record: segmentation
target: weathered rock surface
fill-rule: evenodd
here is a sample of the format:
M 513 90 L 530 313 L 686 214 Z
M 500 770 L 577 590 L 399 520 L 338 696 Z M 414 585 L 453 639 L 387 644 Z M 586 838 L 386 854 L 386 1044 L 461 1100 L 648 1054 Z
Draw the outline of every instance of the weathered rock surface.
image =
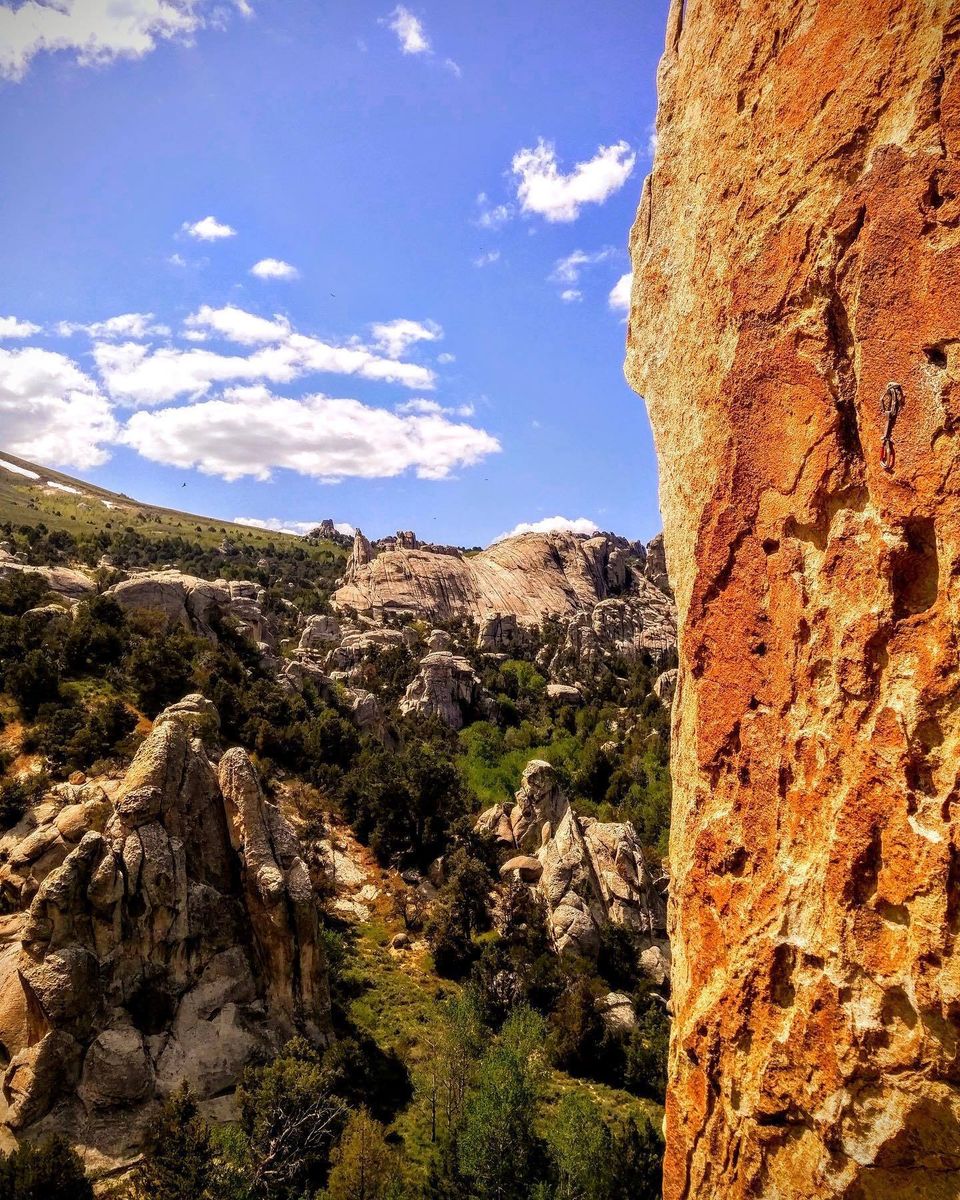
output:
M 606 823 L 576 815 L 560 787 L 554 768 L 544 761 L 532 760 L 525 770 L 513 809 L 500 804 L 485 811 L 477 821 L 478 832 L 492 834 L 504 847 L 516 851 L 501 867 L 502 876 L 514 874 L 530 885 L 545 902 L 549 932 L 557 951 L 593 956 L 598 952 L 603 928 L 610 923 L 638 930 L 654 939 L 663 933 L 666 918 L 664 902 L 647 866 L 635 831 L 630 823 Z
M 213 707 L 201 697 L 190 697 L 160 715 L 112 800 L 93 783 L 59 785 L 50 801 L 33 812 L 36 828 L 20 840 L 9 834 L 0 844 L 0 881 L 9 915 L 0 936 L 0 1039 L 10 1059 L 3 1080 L 2 1118 L 19 1133 L 65 1132 L 82 1146 L 121 1160 L 133 1152 L 161 1097 L 186 1079 L 200 1099 L 232 1089 L 251 1055 L 271 1052 L 296 1032 L 322 1045 L 330 1031 L 328 984 L 316 902 L 296 838 L 279 811 L 265 799 L 244 750 L 228 750 L 220 760 L 219 775 L 207 756 Z
M 960 622 L 960 509 L 956 468 L 960 363 L 960 72 L 960 13 L 946 0 L 866 0 L 860 5 L 673 0 L 659 82 L 658 150 L 632 235 L 635 283 L 628 338 L 628 375 L 646 400 L 661 458 L 661 494 L 667 553 L 681 621 L 671 842 L 674 1023 L 666 1117 L 666 1199 L 890 1200 L 954 1198 L 960 1186 L 960 955 L 957 951 L 960 874 L 958 626 Z M 904 389 L 891 470 L 880 464 L 886 421 L 880 402 L 890 380 Z
M 539 625 L 547 615 L 566 615 L 587 610 L 625 586 L 626 564 L 616 540 L 604 534 L 586 538 L 567 533 L 525 534 L 496 543 L 476 555 L 398 548 L 372 556 L 372 549 L 359 534 L 341 588 L 333 595 L 334 606 L 382 619 L 388 613 L 406 613 L 434 622 L 469 619 L 477 622 L 486 648 L 494 649 L 512 639 L 511 617 L 519 624 Z
M 94 580 L 81 571 L 70 568 L 57 566 L 36 566 L 25 563 L 7 551 L 0 550 L 0 577 L 16 572 L 38 575 L 44 579 L 50 591 L 62 596 L 68 600 L 75 601 L 94 593 L 96 589 Z
M 479 678 L 468 660 L 447 650 L 437 650 L 429 653 L 420 662 L 418 672 L 407 688 L 399 703 L 400 711 L 405 714 L 413 713 L 427 717 L 435 717 L 451 729 L 458 730 L 463 727 L 466 715 L 477 711 L 482 705 L 484 698 Z
M 264 589 L 251 581 L 206 580 L 174 570 L 138 573 L 110 588 L 106 592 L 127 612 L 148 610 L 162 613 L 171 621 L 211 639 L 216 637 L 211 623 L 215 615 L 228 616 L 238 623 L 244 633 L 256 642 L 272 643 L 272 635 L 261 609 Z

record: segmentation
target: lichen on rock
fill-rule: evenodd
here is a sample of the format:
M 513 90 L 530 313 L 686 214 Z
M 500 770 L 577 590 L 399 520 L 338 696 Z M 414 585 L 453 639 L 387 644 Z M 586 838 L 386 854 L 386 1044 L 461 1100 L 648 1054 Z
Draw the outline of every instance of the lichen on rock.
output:
M 957 650 L 960 513 L 957 472 L 960 221 L 960 22 L 955 6 L 940 0 L 868 0 L 858 5 L 673 0 L 659 79 L 658 148 L 633 231 L 634 293 L 628 336 L 628 377 L 646 400 L 659 453 L 666 550 L 680 618 L 680 664 L 674 720 L 671 924 L 674 1020 L 666 1117 L 666 1199 L 954 1197 L 960 1172 L 960 1113 L 956 1052 L 960 1028 L 960 967 L 955 945 L 960 907 L 960 820 L 955 802 L 960 731 Z M 887 422 L 880 400 L 893 380 L 906 398 L 894 428 L 895 464 L 880 462 Z

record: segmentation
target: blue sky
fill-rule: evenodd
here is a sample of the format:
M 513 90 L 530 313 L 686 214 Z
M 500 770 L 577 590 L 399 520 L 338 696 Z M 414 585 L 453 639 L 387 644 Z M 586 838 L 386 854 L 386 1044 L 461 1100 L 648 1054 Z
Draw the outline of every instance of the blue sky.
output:
M 481 545 L 518 525 L 560 515 L 646 539 L 658 530 L 655 457 L 642 402 L 622 380 L 623 312 L 610 295 L 629 270 L 626 242 L 648 160 L 667 0 L 446 0 L 395 6 L 363 0 L 66 0 L 58 8 L 31 0 L 0 8 L 0 445 L 148 501 L 224 517 L 275 520 L 290 528 L 329 516 L 378 536 L 406 527 L 435 540 Z

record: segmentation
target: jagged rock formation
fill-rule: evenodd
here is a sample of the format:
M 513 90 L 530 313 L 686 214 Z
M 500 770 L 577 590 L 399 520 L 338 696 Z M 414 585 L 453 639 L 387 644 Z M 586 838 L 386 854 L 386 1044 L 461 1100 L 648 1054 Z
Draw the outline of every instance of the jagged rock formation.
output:
M 216 636 L 211 623 L 214 614 L 228 615 L 237 622 L 245 634 L 258 643 L 273 645 L 273 636 L 261 610 L 264 589 L 251 581 L 206 580 L 173 570 L 139 573 L 110 587 L 106 592 L 127 612 L 146 610 L 161 613 L 169 620 L 213 640 Z
M 266 801 L 245 751 L 229 749 L 216 767 L 208 756 L 216 742 L 217 718 L 211 703 L 194 695 L 160 715 L 113 796 L 95 784 L 61 785 L 32 816 L 0 842 L 0 883 L 7 912 L 0 965 L 0 1036 L 7 1061 L 0 1104 L 3 1120 L 21 1136 L 60 1130 L 85 1148 L 94 1167 L 130 1160 L 163 1097 L 185 1080 L 201 1100 L 229 1091 L 252 1056 L 273 1051 L 296 1032 L 322 1045 L 330 1034 L 330 1004 L 318 909 L 296 838 L 278 810 Z
M 95 592 L 95 582 L 81 571 L 65 567 L 36 566 L 24 563 L 20 558 L 6 550 L 0 549 L 0 577 L 16 572 L 22 572 L 41 576 L 45 581 L 49 589 L 69 601 L 75 601 Z
M 960 720 L 957 649 L 960 524 L 957 473 L 960 240 L 960 12 L 944 0 L 868 0 L 860 5 L 673 0 L 659 82 L 658 150 L 632 235 L 635 283 L 628 339 L 628 374 L 647 403 L 662 463 L 661 494 L 668 558 L 681 621 L 671 844 L 674 1026 L 666 1118 L 666 1200 L 953 1198 L 960 1179 L 960 954 L 960 812 L 956 803 Z M 887 421 L 880 402 L 890 380 L 901 385 L 905 402 L 893 429 L 894 463 L 880 463 Z
M 477 823 L 478 832 L 492 834 L 511 856 L 501 867 L 501 876 L 515 875 L 532 886 L 545 903 L 548 930 L 557 951 L 595 957 L 599 949 L 602 930 L 608 923 L 625 926 L 650 936 L 652 949 L 662 941 L 666 918 L 664 901 L 647 866 L 635 830 L 630 823 L 601 822 L 577 815 L 560 787 L 554 768 L 542 760 L 533 760 L 526 766 L 513 808 L 498 804 L 482 813 Z
M 399 703 L 401 713 L 437 718 L 451 729 L 458 730 L 463 727 L 466 715 L 477 712 L 484 702 L 480 680 L 468 660 L 445 649 L 432 651 L 420 661 L 418 673 L 408 686 Z

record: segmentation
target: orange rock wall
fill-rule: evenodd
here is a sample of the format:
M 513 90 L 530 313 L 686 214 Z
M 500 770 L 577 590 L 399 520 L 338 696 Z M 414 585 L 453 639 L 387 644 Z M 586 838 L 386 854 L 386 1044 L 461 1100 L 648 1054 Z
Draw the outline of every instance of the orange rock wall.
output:
M 681 666 L 675 718 L 671 920 L 675 1017 L 666 1123 L 666 1200 L 847 1198 L 938 1200 L 960 1196 L 960 834 L 960 384 L 960 4 L 926 0 L 673 0 L 659 79 L 658 147 L 632 235 L 635 281 L 628 337 L 628 377 L 647 402 L 661 461 L 661 495 L 669 566 L 681 619 Z M 906 403 L 894 429 L 895 468 L 883 470 L 881 397 L 889 380 L 901 383 Z

